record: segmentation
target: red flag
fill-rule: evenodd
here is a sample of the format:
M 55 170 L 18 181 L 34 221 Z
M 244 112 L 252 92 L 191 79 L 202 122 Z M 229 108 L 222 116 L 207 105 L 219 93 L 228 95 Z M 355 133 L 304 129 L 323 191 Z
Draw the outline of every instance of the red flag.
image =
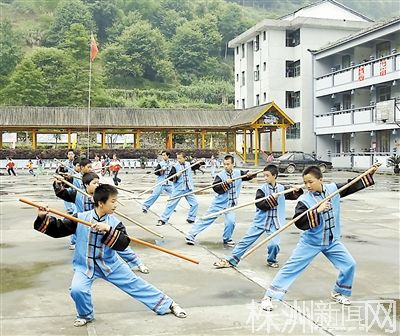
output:
M 98 48 L 96 42 L 96 41 L 93 35 L 92 35 L 91 39 L 91 43 L 90 58 L 92 62 L 93 62 L 96 57 L 98 52 Z

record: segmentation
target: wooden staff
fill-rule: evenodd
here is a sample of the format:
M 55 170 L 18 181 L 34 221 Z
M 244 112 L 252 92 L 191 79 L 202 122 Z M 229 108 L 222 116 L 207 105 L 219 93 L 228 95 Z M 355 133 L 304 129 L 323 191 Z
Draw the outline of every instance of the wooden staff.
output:
M 168 199 L 168 202 L 180 198 L 206 190 L 212 188 L 216 186 L 221 185 L 227 181 L 221 181 L 221 182 L 205 187 L 180 195 L 173 197 Z M 232 183 L 234 181 L 248 176 L 247 173 L 246 175 L 242 175 L 235 178 L 231 179 Z M 264 171 L 265 170 L 260 170 L 253 173 L 252 174 L 252 175 L 256 175 L 259 173 Z
M 300 187 L 293 187 L 289 189 L 276 193 L 251 201 L 232 207 L 213 213 L 204 216 L 200 218 L 202 220 L 210 218 L 216 217 L 227 212 L 236 210 L 240 208 L 248 206 L 259 202 L 265 200 L 272 195 L 276 195 L 277 196 L 289 193 L 297 190 L 301 188 L 303 186 L 298 186 Z
M 172 251 L 158 246 L 139 239 L 128 236 L 129 239 L 133 242 L 164 252 L 180 258 L 191 262 L 199 265 L 199 261 L 183 255 L 177 252 Z M 75 217 L 64 213 L 55 209 L 47 208 L 46 207 L 46 211 L 53 213 L 70 220 L 76 222 L 92 227 L 94 224 L 84 220 Z M 43 206 L 25 198 L 20 198 L 19 201 L 40 209 L 44 207 Z
M 169 180 L 173 179 L 175 177 L 179 174 L 180 174 L 198 164 L 202 162 L 204 162 L 200 160 L 198 161 L 197 161 L 186 168 L 180 171 L 165 179 L 161 181 L 155 185 L 138 194 L 137 197 L 139 197 L 148 192 L 149 191 L 150 191 Z
M 165 238 L 162 235 L 146 227 L 135 220 L 124 214 L 116 210 L 114 212 L 119 216 L 120 216 L 140 227 L 145 230 L 161 238 Z M 90 195 L 81 189 L 72 184 L 67 181 L 62 177 L 55 174 L 54 173 L 53 177 L 61 181 L 75 190 L 90 198 L 91 198 L 91 195 Z
M 297 221 L 302 217 L 308 213 L 319 207 L 324 202 L 329 200 L 358 181 L 365 176 L 376 170 L 381 164 L 377 163 L 379 164 L 375 164 L 366 171 L 343 186 L 316 204 L 287 223 L 279 229 L 270 235 L 262 241 L 253 247 L 244 254 L 241 259 L 245 258 L 259 248 L 272 239 L 280 233 L 285 230 Z

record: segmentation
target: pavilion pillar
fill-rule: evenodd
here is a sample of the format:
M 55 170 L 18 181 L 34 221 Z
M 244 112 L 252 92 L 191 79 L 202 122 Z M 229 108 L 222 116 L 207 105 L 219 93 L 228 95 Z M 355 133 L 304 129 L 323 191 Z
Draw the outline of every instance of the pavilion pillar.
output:
M 3 147 L 3 131 L 0 131 L 0 149 L 4 148 Z
M 67 147 L 69 151 L 72 147 L 71 136 L 71 129 L 68 129 L 67 132 Z
M 269 133 L 269 152 L 271 153 L 273 152 L 272 137 L 272 131 L 270 128 Z
M 234 151 L 236 154 L 237 149 L 236 145 L 237 147 L 237 141 L 236 136 L 237 138 L 236 129 L 233 134 L 234 136 L 233 140 L 234 144 Z
M 195 132 L 195 139 L 196 149 L 199 149 L 199 136 L 198 132 Z
M 286 128 L 284 125 L 281 129 L 282 132 L 281 137 L 281 147 L 282 155 L 285 154 L 286 150 Z
M 173 132 L 174 134 L 173 130 L 168 130 L 167 137 L 167 149 L 172 149 L 173 147 Z
M 205 149 L 206 145 L 205 134 L 206 136 L 206 130 L 202 129 L 204 130 L 201 130 L 201 149 Z
M 32 132 L 32 149 L 37 149 L 37 130 L 33 129 Z
M 135 134 L 134 135 L 134 147 L 135 149 L 139 149 L 140 147 L 140 136 L 141 132 L 140 130 L 136 130 Z
M 229 131 L 227 131 L 226 134 L 226 147 L 225 145 L 226 153 L 230 152 L 229 151 Z
M 247 131 L 248 130 L 244 129 L 244 135 L 243 152 L 243 158 L 245 163 L 246 163 L 247 157 Z
M 102 149 L 106 149 L 107 148 L 106 139 L 106 132 L 107 131 L 103 130 L 101 132 L 101 147 Z
M 255 148 L 255 154 L 254 152 L 255 163 L 256 167 L 259 163 L 259 133 L 257 128 L 254 129 L 254 134 L 255 140 L 254 138 Z

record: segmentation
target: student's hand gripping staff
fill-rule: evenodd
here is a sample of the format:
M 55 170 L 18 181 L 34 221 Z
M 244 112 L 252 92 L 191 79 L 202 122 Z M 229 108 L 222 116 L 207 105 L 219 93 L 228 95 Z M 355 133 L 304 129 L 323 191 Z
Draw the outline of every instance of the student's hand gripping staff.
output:
M 94 224 L 84 220 L 75 217 L 62 212 L 55 209 L 49 208 L 45 205 L 34 202 L 25 198 L 20 198 L 19 201 L 39 209 L 38 215 L 42 217 L 42 218 L 48 214 L 46 213 L 52 213 L 60 216 L 75 222 L 80 223 L 95 229 L 101 232 L 107 232 L 109 228 L 108 224 L 105 224 L 97 225 L 101 223 Z M 182 254 L 147 242 L 130 236 L 127 237 L 133 242 L 158 250 L 188 261 L 199 265 L 199 261 L 196 260 L 190 257 L 186 256 Z

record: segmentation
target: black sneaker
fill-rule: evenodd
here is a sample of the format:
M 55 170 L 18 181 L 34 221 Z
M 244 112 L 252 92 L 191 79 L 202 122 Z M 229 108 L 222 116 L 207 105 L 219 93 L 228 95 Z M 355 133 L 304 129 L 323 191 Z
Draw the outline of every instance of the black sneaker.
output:
M 195 245 L 195 242 L 192 240 L 186 237 L 185 236 L 185 240 L 187 245 L 191 245 L 191 246 Z
M 143 213 L 147 213 L 149 211 L 147 209 L 143 208 L 142 211 Z
M 192 224 L 196 221 L 188 219 L 187 219 L 186 222 L 190 224 Z
M 224 245 L 228 246 L 229 247 L 234 247 L 236 245 L 235 241 L 234 241 L 231 239 L 229 240 L 225 242 L 224 241 Z
M 166 224 L 167 223 L 161 220 L 158 220 L 158 221 L 156 225 L 157 226 L 161 226 Z

